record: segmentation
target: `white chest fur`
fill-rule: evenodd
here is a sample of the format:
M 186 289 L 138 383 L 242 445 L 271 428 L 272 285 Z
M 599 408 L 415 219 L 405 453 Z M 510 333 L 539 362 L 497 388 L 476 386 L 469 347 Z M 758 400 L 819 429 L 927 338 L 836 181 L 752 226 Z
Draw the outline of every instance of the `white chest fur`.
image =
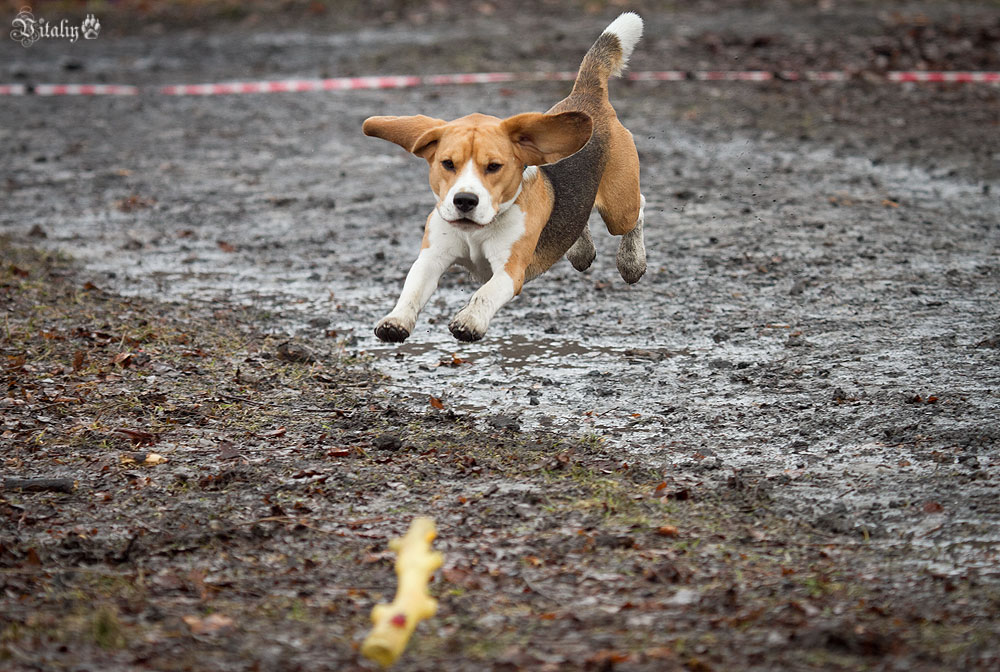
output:
M 514 204 L 486 226 L 456 225 L 444 220 L 435 209 L 429 222 L 429 247 L 424 252 L 468 268 L 477 280 L 484 282 L 503 269 L 509 258 L 513 246 L 525 233 L 525 216 L 519 205 Z

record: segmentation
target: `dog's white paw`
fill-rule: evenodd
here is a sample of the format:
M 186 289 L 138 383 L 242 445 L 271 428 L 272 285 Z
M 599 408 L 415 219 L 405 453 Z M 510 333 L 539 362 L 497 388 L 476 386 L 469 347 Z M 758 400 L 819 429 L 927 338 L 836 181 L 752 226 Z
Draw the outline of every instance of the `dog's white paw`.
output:
M 623 240 L 617 256 L 617 267 L 622 278 L 629 284 L 635 284 L 644 274 L 646 270 L 646 257 L 645 250 L 641 243 L 637 246 L 633 245 L 626 245 L 627 241 Z
M 642 277 L 646 270 L 646 256 L 643 231 L 644 219 L 641 209 L 640 215 L 635 227 L 623 236 L 620 243 L 616 259 L 616 264 L 622 278 L 629 284 L 634 284 Z
M 398 343 L 405 341 L 412 331 L 413 323 L 407 323 L 403 320 L 392 316 L 385 316 L 377 325 L 375 329 L 375 334 L 381 341 Z
M 455 338 L 462 341 L 469 342 L 477 341 L 483 338 L 487 330 L 489 322 L 481 318 L 474 309 L 466 307 L 457 314 L 449 324 L 449 329 Z

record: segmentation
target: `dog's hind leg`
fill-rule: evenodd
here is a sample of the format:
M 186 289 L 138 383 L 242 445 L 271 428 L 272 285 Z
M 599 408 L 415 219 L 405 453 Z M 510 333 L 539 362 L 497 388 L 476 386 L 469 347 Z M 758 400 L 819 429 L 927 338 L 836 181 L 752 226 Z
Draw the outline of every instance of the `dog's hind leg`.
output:
M 582 272 L 588 269 L 596 257 L 596 249 L 589 229 L 589 225 L 585 225 L 583 230 L 578 238 L 566 253 L 566 257 L 575 269 Z
M 598 189 L 596 204 L 610 234 L 622 236 L 616 260 L 618 269 L 624 280 L 630 284 L 637 282 L 646 271 L 646 259 L 643 236 L 644 209 L 645 201 L 639 189 L 639 159 L 631 133 L 617 122 L 611 125 L 610 150 L 607 164 Z
M 643 233 L 645 197 L 640 194 L 640 209 L 635 225 L 632 230 L 622 236 L 616 259 L 617 268 L 625 281 L 630 284 L 637 282 L 646 271 L 646 256 Z

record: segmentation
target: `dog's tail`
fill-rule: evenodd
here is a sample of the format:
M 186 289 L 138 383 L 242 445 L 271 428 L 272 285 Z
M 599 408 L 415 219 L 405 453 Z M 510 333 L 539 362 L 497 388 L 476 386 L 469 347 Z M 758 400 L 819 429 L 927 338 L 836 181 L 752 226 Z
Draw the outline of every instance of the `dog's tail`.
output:
M 635 12 L 627 12 L 622 14 L 607 27 L 584 57 L 578 73 L 574 90 L 592 89 L 596 88 L 606 91 L 609 77 L 621 75 L 635 46 L 641 37 L 643 30 L 643 21 Z

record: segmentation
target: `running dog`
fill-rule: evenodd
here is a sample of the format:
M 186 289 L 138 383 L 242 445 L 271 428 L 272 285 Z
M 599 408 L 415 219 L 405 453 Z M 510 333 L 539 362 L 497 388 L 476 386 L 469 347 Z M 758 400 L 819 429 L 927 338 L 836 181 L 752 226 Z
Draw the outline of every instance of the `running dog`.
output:
M 370 117 L 363 124 L 363 133 L 392 142 L 429 162 L 431 187 L 438 200 L 426 223 L 420 253 L 408 273 L 400 296 L 393 310 L 376 324 L 375 333 L 382 341 L 402 342 L 412 333 L 418 314 L 435 290 L 442 274 L 454 263 L 465 266 L 482 285 L 448 325 L 452 334 L 461 341 L 481 340 L 497 310 L 521 292 L 524 283 L 540 275 L 565 255 L 577 270 L 586 270 L 597 255 L 587 222 L 595 203 L 611 235 L 621 236 L 616 265 L 626 283 L 636 283 L 646 270 L 643 228 L 645 198 L 640 192 L 638 156 L 631 133 L 621 124 L 608 98 L 608 79 L 620 75 L 642 33 L 643 23 L 638 14 L 627 12 L 610 23 L 584 57 L 571 93 L 545 113 L 523 113 L 504 119 L 476 113 L 449 122 L 421 115 Z

